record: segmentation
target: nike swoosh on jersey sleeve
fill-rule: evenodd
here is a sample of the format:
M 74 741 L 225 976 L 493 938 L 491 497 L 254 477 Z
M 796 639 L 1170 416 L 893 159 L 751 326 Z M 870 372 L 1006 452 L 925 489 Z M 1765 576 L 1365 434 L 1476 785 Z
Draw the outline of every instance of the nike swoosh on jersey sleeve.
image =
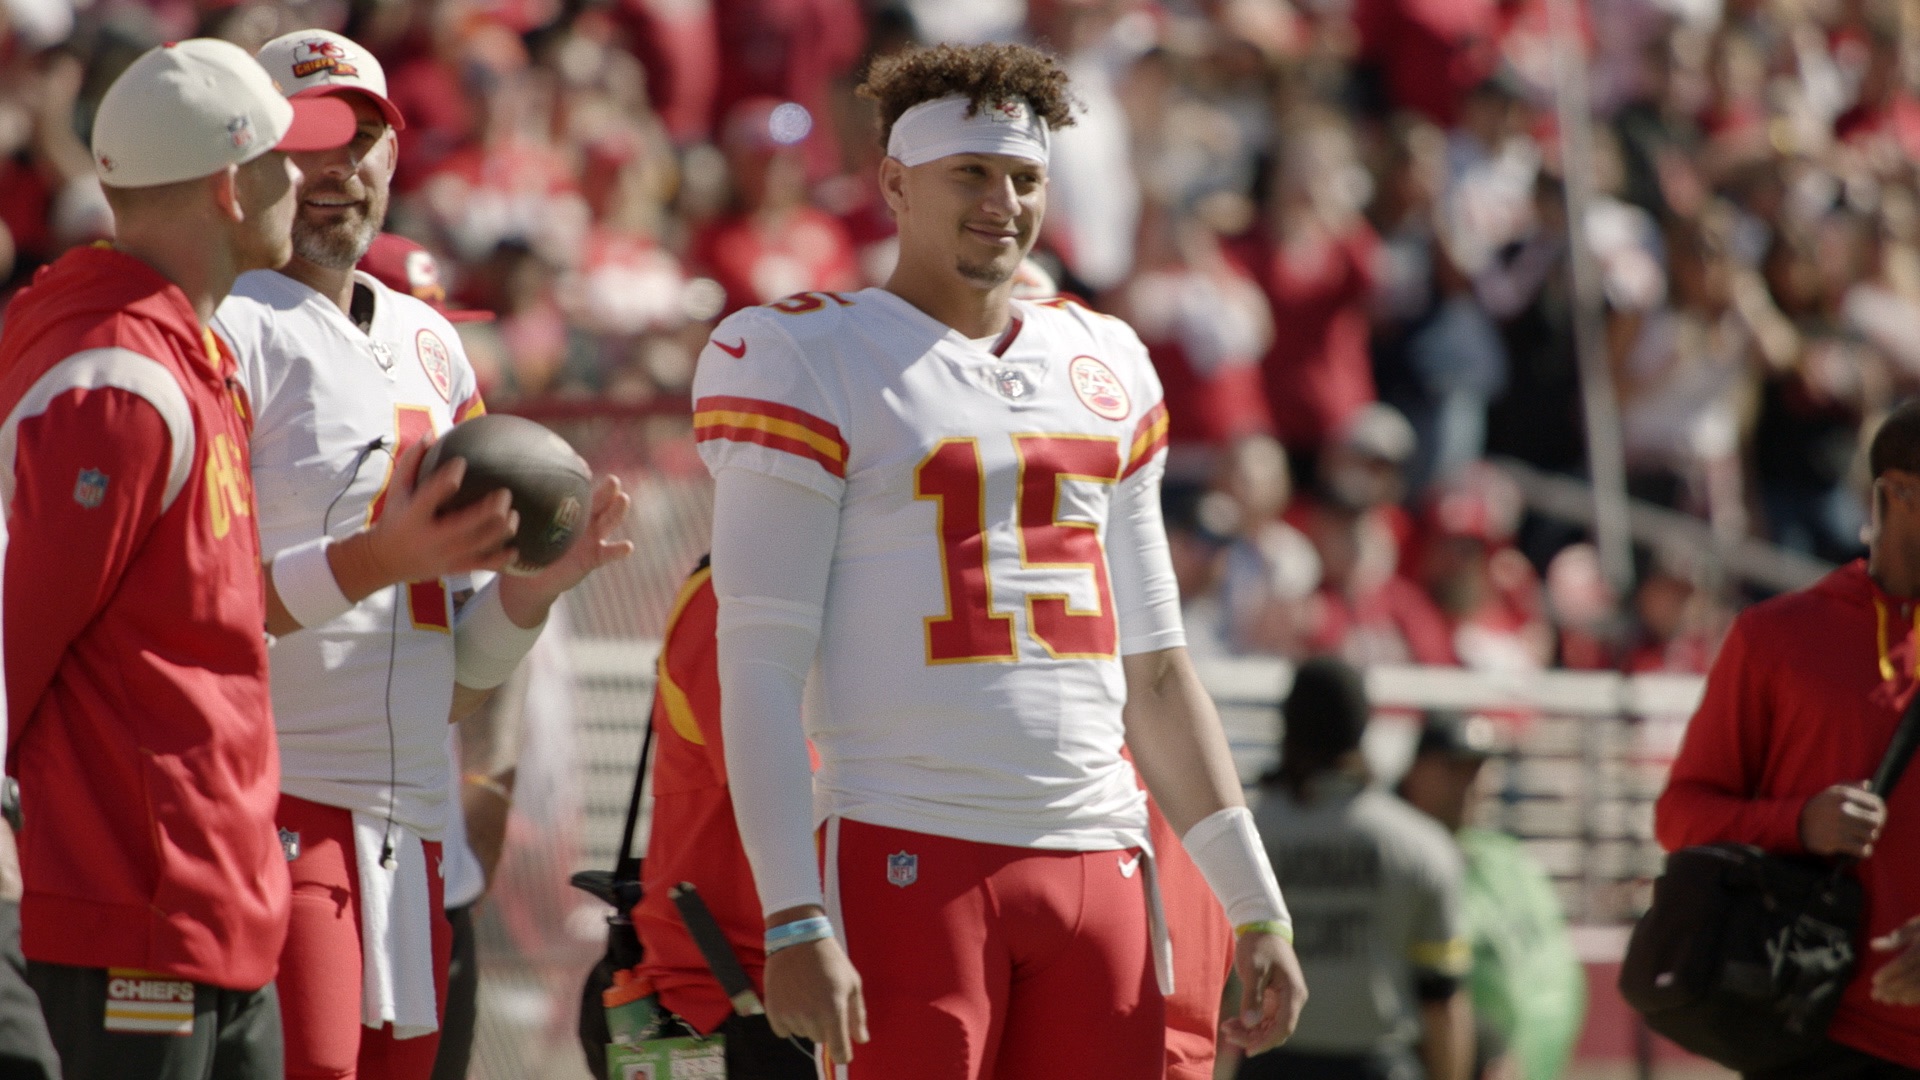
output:
M 697 399 L 694 411 L 694 431 L 697 442 L 724 440 L 761 445 L 813 461 L 831 475 L 844 480 L 849 446 L 836 425 L 803 410 L 755 398 L 718 395 Z
M 1154 455 L 1168 445 L 1169 415 L 1163 401 L 1154 405 L 1142 418 L 1135 430 L 1126 466 L 1121 479 L 1129 477 L 1153 459 Z

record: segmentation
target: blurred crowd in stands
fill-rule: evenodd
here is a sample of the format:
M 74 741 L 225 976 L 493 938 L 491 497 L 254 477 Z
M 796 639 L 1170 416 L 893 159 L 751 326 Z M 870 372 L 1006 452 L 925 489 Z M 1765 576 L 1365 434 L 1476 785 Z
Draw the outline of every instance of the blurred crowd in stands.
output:
M 1634 496 L 1696 515 L 1720 538 L 1753 535 L 1834 562 L 1860 550 L 1859 432 L 1920 379 L 1920 11 L 1903 0 L 1571 0 L 1571 26 L 1557 27 L 1549 0 L 0 0 L 0 279 L 10 291 L 64 249 L 111 233 L 85 144 L 93 106 L 116 72 L 153 42 L 211 33 L 252 48 L 290 28 L 341 29 L 380 55 L 406 118 L 390 226 L 436 250 L 453 300 L 498 317 L 461 326 L 490 402 L 575 400 L 680 408 L 705 334 L 726 311 L 808 290 L 849 290 L 884 281 L 892 262 L 891 224 L 872 180 L 881 150 L 867 105 L 851 93 L 866 58 L 910 41 L 1032 40 L 1063 55 L 1085 110 L 1055 141 L 1049 218 L 1036 257 L 1062 288 L 1134 324 L 1160 368 L 1174 422 L 1166 508 L 1197 650 L 1469 665 L 1703 671 L 1738 595 L 1711 583 L 1698 546 L 1638 551 L 1636 587 L 1617 595 L 1580 530 L 1530 514 L 1500 459 L 1583 476 L 1586 450 L 1576 359 L 1563 144 L 1553 102 L 1570 47 L 1583 55 L 1593 113 L 1592 204 L 1582 224 L 1605 292 L 1605 341 Z

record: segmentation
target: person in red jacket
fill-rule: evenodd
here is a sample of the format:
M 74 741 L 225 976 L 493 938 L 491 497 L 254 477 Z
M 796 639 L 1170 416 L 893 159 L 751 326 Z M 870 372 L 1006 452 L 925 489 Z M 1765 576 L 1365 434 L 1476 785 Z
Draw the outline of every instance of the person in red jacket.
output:
M 22 946 L 67 1078 L 280 1077 L 281 1037 L 273 980 L 290 905 L 286 858 L 273 824 L 280 775 L 266 679 L 266 613 L 248 458 L 251 418 L 232 355 L 207 328 L 214 309 L 239 273 L 286 262 L 299 171 L 287 154 L 342 145 L 354 135 L 352 112 L 339 102 L 286 103 L 254 58 L 227 42 L 199 38 L 157 48 L 138 58 L 103 96 L 93 131 L 93 155 L 117 222 L 116 244 L 70 251 L 12 301 L 0 339 L 0 493 L 8 504 L 10 538 L 4 572 L 9 769 L 21 780 Z
M 1872 505 L 1868 557 L 1839 568 L 1810 587 L 1750 607 L 1737 618 L 1708 676 L 1707 689 L 1655 808 L 1656 837 L 1666 850 L 1717 842 L 1747 843 L 1773 852 L 1855 857 L 1866 900 L 1862 962 L 1827 1033 L 1830 1042 L 1813 1061 L 1779 1072 L 1748 1074 L 1766 1080 L 1873 1080 L 1920 1077 L 1920 1018 L 1914 973 L 1920 962 L 1912 920 L 1920 911 L 1920 786 L 1910 779 L 1884 800 L 1865 786 L 1887 749 L 1902 710 L 1920 685 L 1920 484 L 1920 401 L 1908 401 L 1888 416 L 1871 443 Z
M 654 801 L 648 845 L 642 872 L 642 897 L 631 916 L 644 951 L 638 974 L 652 984 L 661 1005 L 704 1035 L 718 1030 L 726 1037 L 726 1074 L 739 1080 L 810 1080 L 817 1075 L 810 1045 L 776 1038 L 764 1016 L 739 1017 L 710 970 L 668 894 L 672 886 L 688 881 L 696 887 L 757 990 L 763 992 L 765 956 L 760 902 L 734 819 L 723 753 L 716 640 L 717 600 L 705 561 L 684 584 L 669 619 L 658 665 L 658 689 L 651 721 L 656 742 L 652 788 Z
M 652 720 L 655 742 L 651 827 L 642 874 L 643 895 L 631 914 L 645 957 L 636 970 L 658 996 L 661 1005 L 704 1035 L 718 1030 L 726 1037 L 727 1075 L 735 1080 L 812 1080 L 818 1074 L 807 1043 L 776 1038 L 763 1016 L 739 1017 L 704 960 L 667 892 L 679 882 L 693 882 L 758 992 L 764 990 L 765 948 L 760 901 L 734 818 L 723 754 L 716 638 L 718 608 L 709 568 L 704 561 L 683 586 L 665 630 Z M 1150 802 L 1150 822 L 1176 964 L 1175 993 L 1167 999 L 1167 1080 L 1207 1080 L 1212 1076 L 1222 994 L 1232 967 L 1234 935 L 1225 913 L 1162 813 Z

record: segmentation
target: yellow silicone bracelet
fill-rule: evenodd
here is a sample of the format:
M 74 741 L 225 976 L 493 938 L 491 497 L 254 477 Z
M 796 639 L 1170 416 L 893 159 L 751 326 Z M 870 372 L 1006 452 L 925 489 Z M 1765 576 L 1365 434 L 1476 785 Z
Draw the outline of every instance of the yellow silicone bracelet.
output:
M 1251 933 L 1258 932 L 1272 934 L 1282 938 L 1291 945 L 1294 940 L 1293 928 L 1287 923 L 1275 920 L 1261 920 L 1238 925 L 1233 929 L 1237 939 Z

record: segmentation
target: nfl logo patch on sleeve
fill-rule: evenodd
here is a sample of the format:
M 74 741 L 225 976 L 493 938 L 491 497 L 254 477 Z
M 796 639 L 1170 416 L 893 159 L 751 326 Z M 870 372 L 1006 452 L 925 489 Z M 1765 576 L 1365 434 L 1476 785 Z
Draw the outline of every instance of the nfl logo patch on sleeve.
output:
M 74 501 L 86 509 L 94 509 L 101 505 L 110 479 L 104 472 L 95 469 L 84 469 L 79 472 L 73 494 Z
M 887 863 L 887 877 L 890 884 L 903 888 L 914 884 L 917 879 L 917 855 L 902 851 L 888 856 Z

